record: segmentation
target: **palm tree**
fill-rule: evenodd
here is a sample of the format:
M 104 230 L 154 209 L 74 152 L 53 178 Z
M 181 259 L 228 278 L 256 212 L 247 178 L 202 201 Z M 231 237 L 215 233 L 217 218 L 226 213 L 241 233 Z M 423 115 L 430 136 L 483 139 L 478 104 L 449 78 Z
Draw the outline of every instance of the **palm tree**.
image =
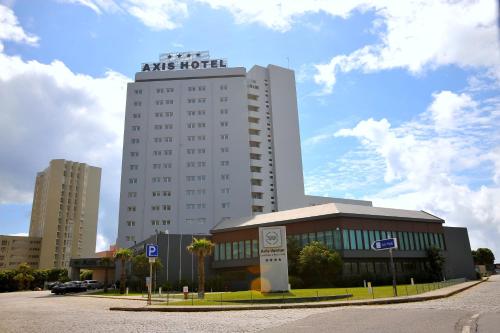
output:
M 125 266 L 127 261 L 129 261 L 133 254 L 132 250 L 128 249 L 118 249 L 115 254 L 115 258 L 120 260 L 121 262 L 121 268 L 120 289 L 120 294 L 124 294 L 125 292 L 126 278 L 126 268 Z
M 187 248 L 188 251 L 194 254 L 198 257 L 198 298 L 203 299 L 204 297 L 205 275 L 205 271 L 204 260 L 206 256 L 211 255 L 214 245 L 211 241 L 204 238 L 202 239 L 198 239 L 194 238 L 193 241 Z
M 113 259 L 110 257 L 103 257 L 102 259 L 101 257 L 101 262 L 105 267 L 105 275 L 104 290 L 105 294 L 108 290 L 108 283 L 109 285 L 108 276 L 108 271 L 113 262 Z

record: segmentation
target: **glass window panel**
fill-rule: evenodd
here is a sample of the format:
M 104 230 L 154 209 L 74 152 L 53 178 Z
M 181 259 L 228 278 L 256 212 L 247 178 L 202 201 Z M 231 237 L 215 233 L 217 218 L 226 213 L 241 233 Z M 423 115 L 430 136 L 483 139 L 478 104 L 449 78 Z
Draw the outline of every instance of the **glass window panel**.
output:
M 219 260 L 219 244 L 215 244 L 214 249 L 214 260 L 217 261 Z
M 259 245 L 258 240 L 254 239 L 256 240 L 252 240 L 252 257 L 254 258 L 259 257 Z
M 424 238 L 425 249 L 428 249 L 430 246 L 429 238 L 428 233 L 425 233 L 423 234 Z
M 314 233 L 309 233 L 309 242 L 317 241 L 316 240 L 316 234 Z
M 435 233 L 433 234 L 434 238 L 434 243 L 437 248 L 441 249 L 439 241 L 438 234 Z
M 334 243 L 334 248 L 337 250 L 341 250 L 342 248 L 341 238 L 341 234 L 340 230 L 335 230 L 333 231 Z
M 423 233 L 419 233 L 419 238 L 422 251 L 423 250 L 427 249 L 426 248 L 424 241 L 424 237 Z
M 359 274 L 366 274 L 367 272 L 367 263 L 365 262 L 359 262 L 358 265 L 359 270 Z
M 370 248 L 371 246 L 375 240 L 375 232 L 372 230 L 370 230 L 369 233 L 369 238 Z
M 226 244 L 226 260 L 231 260 L 232 258 L 231 248 L 231 244 L 232 243 L 228 242 L 224 244 Z
M 408 232 L 403 232 L 403 238 L 405 246 L 404 249 L 405 251 L 409 250 L 409 241 Z
M 376 240 L 380 240 L 381 239 L 381 235 L 380 231 L 375 231 L 375 238 Z
M 220 245 L 219 243 L 219 252 L 220 260 L 224 260 L 226 259 L 225 252 L 225 243 L 221 243 Z
M 302 234 L 301 237 L 301 246 L 303 247 L 309 243 L 308 236 L 308 234 Z
M 363 249 L 363 245 L 362 232 L 361 230 L 356 230 L 357 247 L 358 250 L 362 250 Z
M 355 232 L 354 230 L 349 230 L 349 234 L 350 246 L 351 250 L 355 250 L 357 249 L 356 245 Z
M 402 232 L 397 232 L 398 238 L 398 246 L 399 250 L 406 250 L 406 243 L 404 239 L 403 234 Z
M 343 267 L 343 271 L 344 275 L 351 275 L 351 263 L 349 262 L 344 262 Z
M 382 231 L 381 234 L 382 239 L 386 239 L 387 238 L 387 234 L 386 231 Z
M 238 255 L 239 259 L 244 259 L 245 255 L 244 254 L 245 247 L 244 249 L 244 241 L 239 241 L 238 252 L 239 252 Z
M 409 232 L 408 234 L 409 242 L 409 250 L 415 250 L 414 241 L 414 239 L 413 232 Z
M 347 230 L 343 230 L 343 248 L 347 250 L 351 249 L 349 239 L 349 231 Z
M 334 248 L 333 243 L 333 232 L 330 230 L 325 232 L 325 242 L 328 249 L 332 249 Z
M 358 265 L 358 263 L 356 262 L 352 262 L 351 267 L 351 269 L 352 275 L 356 275 L 359 274 Z
M 251 258 L 252 255 L 251 250 L 251 241 L 249 240 L 245 240 L 245 258 Z
M 323 244 L 325 244 L 324 233 L 325 232 L 317 232 L 317 241 L 318 241 Z
M 233 246 L 232 257 L 234 259 L 238 259 L 238 242 L 233 242 L 232 245 Z
M 370 248 L 370 244 L 369 240 L 368 231 L 366 230 L 363 231 L 364 248 L 365 250 L 369 250 Z
M 445 246 L 444 241 L 443 234 L 439 234 L 438 237 L 439 235 L 440 246 L 442 250 L 445 250 Z
M 420 233 L 416 233 L 418 232 L 414 233 L 415 240 L 415 244 L 416 250 L 422 250 L 422 248 L 420 238 Z
M 367 262 L 367 272 L 370 273 L 375 273 L 373 262 Z

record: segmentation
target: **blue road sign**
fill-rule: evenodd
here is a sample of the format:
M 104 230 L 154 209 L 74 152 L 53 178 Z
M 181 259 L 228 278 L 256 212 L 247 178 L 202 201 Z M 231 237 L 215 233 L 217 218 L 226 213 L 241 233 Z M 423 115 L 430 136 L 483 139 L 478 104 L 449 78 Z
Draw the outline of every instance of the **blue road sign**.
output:
M 158 257 L 158 245 L 152 244 L 147 244 L 146 247 L 146 256 L 149 257 Z
M 398 248 L 397 243 L 397 239 L 395 238 L 390 238 L 386 239 L 378 240 L 374 242 L 373 241 L 372 248 L 374 250 L 379 250 L 394 249 Z

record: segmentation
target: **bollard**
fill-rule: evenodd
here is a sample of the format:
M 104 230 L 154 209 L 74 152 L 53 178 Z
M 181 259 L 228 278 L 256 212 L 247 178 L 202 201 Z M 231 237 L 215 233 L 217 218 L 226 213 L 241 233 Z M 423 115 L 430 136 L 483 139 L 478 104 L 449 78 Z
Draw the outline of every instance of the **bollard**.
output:
M 163 287 L 159 287 L 158 293 L 160 298 L 161 298 L 162 288 Z
M 126 293 L 127 297 L 129 293 L 129 289 L 127 286 L 126 288 Z

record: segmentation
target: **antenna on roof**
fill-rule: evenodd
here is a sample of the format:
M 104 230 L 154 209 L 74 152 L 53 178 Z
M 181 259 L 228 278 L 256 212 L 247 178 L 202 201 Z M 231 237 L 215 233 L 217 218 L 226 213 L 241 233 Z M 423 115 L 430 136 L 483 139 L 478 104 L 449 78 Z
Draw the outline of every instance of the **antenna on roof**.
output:
M 286 57 L 287 61 L 287 68 L 290 69 L 290 64 L 289 57 Z

